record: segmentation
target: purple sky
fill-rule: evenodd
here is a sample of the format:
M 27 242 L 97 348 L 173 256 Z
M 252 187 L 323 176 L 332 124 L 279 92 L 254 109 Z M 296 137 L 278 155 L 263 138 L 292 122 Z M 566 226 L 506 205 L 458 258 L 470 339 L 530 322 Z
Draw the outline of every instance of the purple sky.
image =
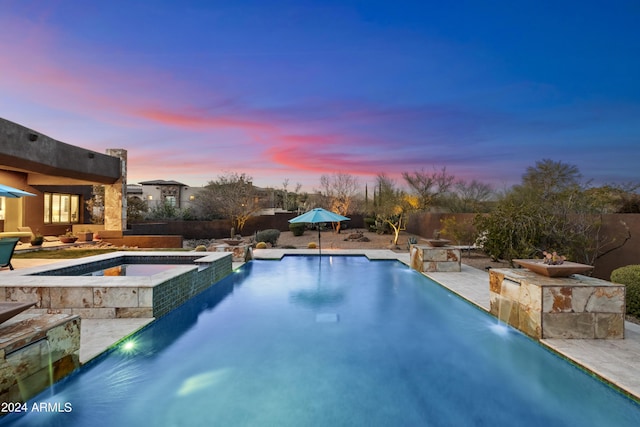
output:
M 0 0 L 0 116 L 68 143 L 103 152 L 107 148 L 127 148 L 129 155 L 129 183 L 158 179 L 177 180 L 193 186 L 202 185 L 227 171 L 244 172 L 253 177 L 256 185 L 279 187 L 288 178 L 291 190 L 299 181 L 307 191 L 319 187 L 320 175 L 339 171 L 358 175 L 362 183 L 372 182 L 380 171 L 397 178 L 402 171 L 446 169 L 460 179 L 478 179 L 500 188 L 519 182 L 525 169 L 544 157 L 577 165 L 584 176 L 596 183 L 639 181 L 640 149 L 640 3 L 633 1 L 428 1 L 325 0 L 145 1 L 54 1 Z

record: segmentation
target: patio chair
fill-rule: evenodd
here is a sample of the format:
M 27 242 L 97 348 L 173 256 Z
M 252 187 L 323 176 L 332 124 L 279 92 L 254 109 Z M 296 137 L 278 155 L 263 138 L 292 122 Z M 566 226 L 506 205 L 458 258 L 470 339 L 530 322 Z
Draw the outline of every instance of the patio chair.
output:
M 9 267 L 11 271 L 15 268 L 11 265 L 11 260 L 16 246 L 20 238 L 4 238 L 0 239 L 0 268 Z

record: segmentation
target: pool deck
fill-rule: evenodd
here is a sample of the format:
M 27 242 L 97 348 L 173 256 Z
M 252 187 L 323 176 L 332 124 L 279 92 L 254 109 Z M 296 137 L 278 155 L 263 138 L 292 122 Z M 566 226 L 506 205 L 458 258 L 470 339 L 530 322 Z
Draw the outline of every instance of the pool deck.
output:
M 625 339 L 597 340 L 575 339 L 545 339 L 540 342 L 552 350 L 582 366 L 640 401 L 640 326 L 629 322 L 625 322 Z M 116 343 L 139 330 L 155 319 L 149 318 L 141 319 L 131 318 L 129 319 L 82 319 L 81 327 L 80 363 L 84 364 L 105 351 Z M 489 276 L 487 272 L 470 267 L 463 264 L 460 272 L 422 273 L 483 310 L 489 311 Z M 329 249 L 323 251 L 323 256 L 338 255 L 364 255 L 373 260 L 397 260 L 410 266 L 409 253 L 398 253 L 388 250 L 339 250 Z M 317 255 L 317 250 L 264 249 L 254 251 L 254 259 L 280 259 L 286 254 L 309 255 Z M 17 269 L 40 265 L 57 260 L 13 259 L 13 266 Z M 234 270 L 244 263 L 233 263 Z

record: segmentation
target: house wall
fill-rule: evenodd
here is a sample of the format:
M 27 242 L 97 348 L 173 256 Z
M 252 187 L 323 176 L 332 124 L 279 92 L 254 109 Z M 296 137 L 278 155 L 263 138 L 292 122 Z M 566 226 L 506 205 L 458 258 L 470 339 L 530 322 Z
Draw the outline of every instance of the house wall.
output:
M 50 181 L 52 177 L 56 177 L 107 184 L 111 184 L 120 179 L 121 173 L 120 159 L 115 157 L 67 144 L 15 123 L 0 118 L 0 168 L 3 166 L 37 174 L 33 179 L 43 178 Z
M 124 191 L 120 188 L 126 186 L 126 149 L 110 149 L 111 156 L 64 143 L 33 130 L 0 118 L 0 179 L 2 183 L 36 194 L 36 197 L 26 197 L 19 199 L 5 199 L 4 231 L 16 231 L 18 226 L 28 226 L 46 235 L 62 234 L 71 224 L 51 225 L 44 225 L 44 207 L 42 192 L 47 191 L 83 195 L 80 223 L 89 215 L 83 214 L 84 202 L 88 196 L 83 187 L 89 188 L 93 184 L 105 184 L 105 194 L 112 187 L 115 191 L 115 197 L 105 198 L 105 217 L 113 220 L 105 223 L 109 229 L 126 229 L 126 208 Z
M 33 197 L 29 197 L 25 198 L 5 198 L 3 213 L 4 221 L 4 227 L 2 231 L 17 231 L 17 227 L 22 225 L 23 212 L 28 210 L 25 205 L 28 201 L 25 199 L 33 199 Z M 21 190 L 35 193 L 35 190 L 27 184 L 27 174 L 18 172 L 0 170 L 0 181 L 4 184 Z
M 609 280 L 612 271 L 617 268 L 628 265 L 636 264 L 640 264 L 640 214 L 611 214 L 605 216 L 600 235 L 605 236 L 606 245 L 601 250 L 600 252 L 609 251 L 597 259 L 594 267 L 593 276 L 607 280 Z M 624 240 L 627 226 L 631 238 L 620 247 Z
M 169 191 L 176 194 L 177 202 L 177 207 L 183 209 L 190 207 L 193 203 L 192 196 L 195 197 L 196 193 L 202 189 L 201 187 L 192 187 L 184 185 L 173 185 L 151 184 L 141 184 L 137 187 L 141 188 L 142 194 L 128 193 L 128 196 L 134 196 L 146 202 L 149 208 L 162 204 L 164 200 L 163 191 Z
M 29 226 L 35 232 L 37 231 L 44 235 L 57 235 L 62 234 L 72 225 L 68 224 L 44 224 L 44 204 L 43 193 L 47 192 L 77 194 L 81 196 L 80 223 L 88 222 L 90 217 L 83 202 L 91 196 L 91 186 L 73 185 L 49 186 L 43 185 L 31 186 L 26 183 L 27 179 L 27 173 L 0 170 L 0 182 L 13 187 L 33 193 L 36 197 L 10 198 L 5 198 L 4 222 L 0 231 L 12 232 L 21 226 Z

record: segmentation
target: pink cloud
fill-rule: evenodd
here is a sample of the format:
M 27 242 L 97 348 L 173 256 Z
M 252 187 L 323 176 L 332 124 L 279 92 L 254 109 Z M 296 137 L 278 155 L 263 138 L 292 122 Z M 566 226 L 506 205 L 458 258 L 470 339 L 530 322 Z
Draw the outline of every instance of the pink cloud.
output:
M 157 109 L 142 109 L 133 111 L 137 116 L 166 125 L 195 129 L 241 128 L 249 130 L 274 131 L 275 127 L 267 123 L 262 123 L 254 120 L 243 118 L 225 117 L 219 116 L 209 117 L 205 115 L 197 114 L 187 114 L 183 112 Z

